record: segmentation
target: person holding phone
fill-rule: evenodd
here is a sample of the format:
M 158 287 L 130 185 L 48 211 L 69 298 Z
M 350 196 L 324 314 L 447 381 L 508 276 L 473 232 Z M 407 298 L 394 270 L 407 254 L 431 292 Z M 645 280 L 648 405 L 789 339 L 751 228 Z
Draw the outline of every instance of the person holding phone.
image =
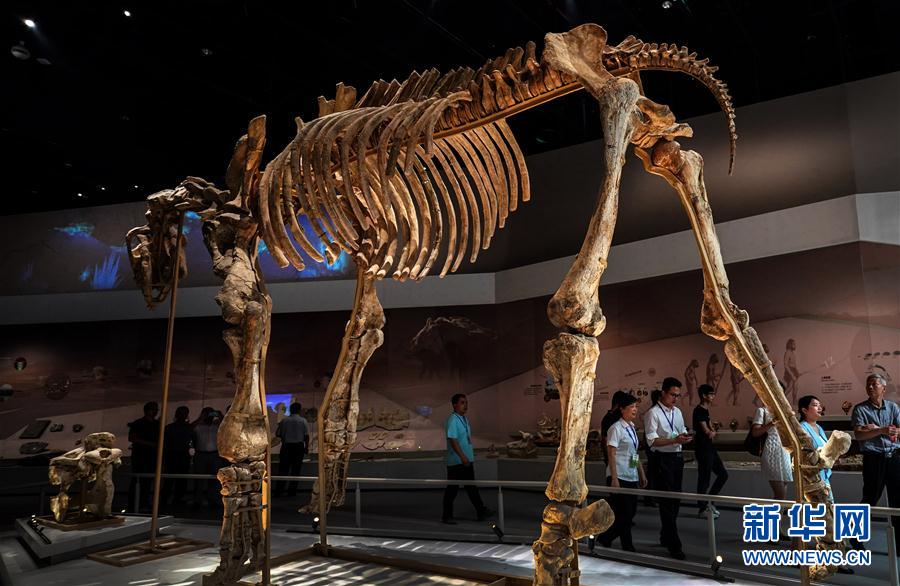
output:
M 680 396 L 682 383 L 674 377 L 666 377 L 662 384 L 659 403 L 647 412 L 644 417 L 645 439 L 654 453 L 655 465 L 654 490 L 677 492 L 682 491 L 683 463 L 682 445 L 692 441 L 692 435 L 685 426 L 683 416 L 676 403 Z M 675 559 L 682 560 L 686 557 L 683 550 L 677 527 L 677 518 L 681 500 L 672 498 L 657 499 L 661 525 L 660 542 Z

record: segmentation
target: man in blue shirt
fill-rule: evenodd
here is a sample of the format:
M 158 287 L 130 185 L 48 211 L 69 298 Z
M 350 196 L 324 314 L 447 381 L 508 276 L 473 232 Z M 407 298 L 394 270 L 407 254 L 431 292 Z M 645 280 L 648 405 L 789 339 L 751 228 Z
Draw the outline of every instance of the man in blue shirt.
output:
M 448 480 L 474 480 L 474 452 L 471 441 L 471 428 L 466 415 L 468 407 L 467 397 L 463 394 L 455 394 L 451 399 L 453 411 L 448 418 L 446 425 L 447 451 L 446 459 Z M 453 514 L 453 505 L 460 485 L 454 484 L 447 484 L 443 499 L 443 507 L 442 522 L 448 524 L 456 524 Z M 479 522 L 491 516 L 495 513 L 484 506 L 477 488 L 472 485 L 466 485 L 465 489 L 476 511 Z
M 859 442 L 863 460 L 863 502 L 876 507 L 886 486 L 889 507 L 900 507 L 900 443 L 898 443 L 898 431 L 900 431 L 900 408 L 896 403 L 883 399 L 886 381 L 881 374 L 870 374 L 866 380 L 866 389 L 868 400 L 856 405 L 852 413 L 852 422 L 856 438 Z M 895 536 L 900 541 L 900 520 L 894 520 Z

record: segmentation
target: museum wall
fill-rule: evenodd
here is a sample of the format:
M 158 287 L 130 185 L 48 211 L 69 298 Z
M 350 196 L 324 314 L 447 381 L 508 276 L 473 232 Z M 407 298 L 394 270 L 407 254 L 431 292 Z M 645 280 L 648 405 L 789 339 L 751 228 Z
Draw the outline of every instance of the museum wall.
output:
M 696 136 L 681 142 L 705 156 L 705 178 L 717 223 L 850 195 L 900 190 L 900 111 L 900 73 L 895 73 L 737 109 L 737 127 L 740 135 L 734 176 L 727 175 L 728 140 L 724 117 L 719 113 L 689 119 Z M 0 296 L 53 294 L 134 289 L 125 253 L 124 238 L 130 228 L 144 224 L 144 203 L 129 204 L 0 217 L 0 272 L 8 277 L 0 282 Z M 594 141 L 529 157 L 527 163 L 532 185 L 532 201 L 519 207 L 504 229 L 498 231 L 489 250 L 481 252 L 477 264 L 463 263 L 459 272 L 493 272 L 575 254 L 579 249 L 603 174 L 602 142 Z M 645 173 L 635 156 L 627 157 L 614 245 L 687 230 L 688 224 L 675 195 L 663 181 Z M 273 283 L 348 278 L 349 265 L 345 254 L 329 267 L 308 261 L 306 270 L 279 269 L 262 244 L 259 259 L 266 280 Z M 197 214 L 187 214 L 189 275 L 182 285 L 187 288 L 217 285 L 201 238 Z M 698 99 L 713 99 L 697 86 Z
M 453 392 L 468 392 L 476 445 L 503 444 L 516 431 L 535 431 L 541 415 L 558 416 L 558 401 L 544 401 L 547 378 L 541 363 L 541 345 L 556 332 L 545 317 L 546 296 L 500 304 L 388 309 L 384 343 L 365 371 L 360 395 L 363 423 L 356 451 L 440 449 L 444 446 L 442 428 Z M 795 394 L 818 393 L 830 413 L 839 413 L 842 401 L 862 401 L 865 373 L 879 371 L 890 379 L 888 396 L 897 397 L 900 361 L 900 247 L 873 243 L 851 243 L 728 265 L 734 301 L 748 310 L 781 378 L 787 343 L 792 338 L 801 376 Z M 6 326 L 0 345 L 0 356 L 26 358 L 23 371 L 3 365 L 3 383 L 13 392 L 0 406 L 0 456 L 13 459 L 28 442 L 47 442 L 29 449 L 66 449 L 86 433 L 102 430 L 115 432 L 126 448 L 127 422 L 140 416 L 143 402 L 160 399 L 165 320 L 137 320 L 83 323 Z M 596 428 L 614 390 L 626 389 L 642 397 L 666 376 L 712 383 L 720 390 L 712 416 L 726 425 L 734 418 L 743 429 L 754 408 L 752 391 L 746 382 L 733 378 L 719 343 L 697 332 L 702 278 L 698 270 L 601 286 L 600 298 L 609 326 L 600 339 L 602 349 L 597 374 L 593 424 Z M 280 404 L 298 400 L 310 408 L 318 404 L 337 355 L 347 315 L 346 311 L 274 315 L 266 377 L 273 420 L 277 420 Z M 222 321 L 216 317 L 178 319 L 176 332 L 170 410 L 187 403 L 195 417 L 204 404 L 225 409 L 233 392 L 230 358 L 221 339 Z M 19 439 L 24 429 L 35 420 L 47 420 L 61 431 L 44 430 L 40 437 Z M 686 392 L 682 408 L 691 406 Z
M 864 374 L 878 370 L 889 376 L 889 396 L 896 396 L 900 365 L 900 135 L 896 104 L 900 99 L 900 77 L 897 73 L 738 109 L 739 144 L 735 177 L 726 176 L 727 138 L 721 114 L 690 119 L 696 138 L 684 143 L 704 154 L 710 198 L 722 239 L 734 300 L 749 312 L 781 377 L 788 339 L 802 375 L 796 393 L 819 393 L 830 413 L 838 413 L 842 402 L 862 400 Z M 453 392 L 469 392 L 476 445 L 503 444 L 515 431 L 534 431 L 541 415 L 556 416 L 559 403 L 544 401 L 547 378 L 540 361 L 542 344 L 555 334 L 545 315 L 546 302 L 579 247 L 603 172 L 598 141 L 528 157 L 534 199 L 520 209 L 469 273 L 417 284 L 378 283 L 387 308 L 385 343 L 370 362 L 362 382 L 360 451 L 440 449 L 444 446 L 442 427 Z M 160 398 L 165 307 L 145 313 L 127 267 L 123 234 L 143 221 L 143 204 L 138 203 L 0 218 L 1 309 L 0 374 L 0 458 L 14 458 L 30 451 L 67 449 L 88 432 L 113 431 L 126 448 L 127 422 L 140 416 L 143 402 Z M 600 294 L 608 326 L 602 337 L 594 406 L 595 427 L 615 389 L 626 389 L 642 397 L 666 376 L 714 383 L 720 390 L 713 416 L 725 425 L 734 418 L 742 428 L 754 407 L 748 384 L 732 376 L 718 343 L 697 333 L 702 279 L 686 220 L 674 195 L 632 159 L 626 167 L 614 245 Z M 311 263 L 305 272 L 278 269 L 262 246 L 261 265 L 276 302 L 266 379 L 273 422 L 292 399 L 309 408 L 318 405 L 337 356 L 352 288 L 345 256 L 329 267 Z M 212 301 L 217 285 L 200 237 L 197 217 L 187 222 L 189 277 L 183 282 L 179 316 L 177 323 L 170 410 L 187 403 L 195 416 L 204 405 L 225 409 L 233 391 L 230 359 L 221 338 L 222 322 Z

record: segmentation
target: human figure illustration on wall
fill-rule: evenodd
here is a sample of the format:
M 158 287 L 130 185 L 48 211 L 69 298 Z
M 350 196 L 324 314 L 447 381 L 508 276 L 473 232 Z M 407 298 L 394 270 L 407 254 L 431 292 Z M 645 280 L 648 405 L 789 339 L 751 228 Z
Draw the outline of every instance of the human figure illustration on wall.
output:
M 796 403 L 799 390 L 799 379 L 802 374 L 798 371 L 796 353 L 797 345 L 795 340 L 792 338 L 787 340 L 784 358 L 784 373 L 783 378 L 786 389 L 786 393 L 790 398 L 791 405 Z
M 718 371 L 719 358 L 717 353 L 712 353 L 707 363 L 706 370 L 706 383 L 716 389 L 717 389 L 719 383 L 724 372 L 724 366 L 721 372 Z
M 699 361 L 694 358 L 690 362 L 684 373 L 685 383 L 685 392 L 689 405 L 693 405 L 693 397 L 697 387 L 697 376 L 696 371 L 699 366 Z
M 740 390 L 740 384 L 744 379 L 744 377 L 740 370 L 734 367 L 734 364 L 729 366 L 730 375 L 731 389 L 726 399 L 726 400 L 731 400 L 731 405 L 736 406 L 738 403 L 738 398 Z

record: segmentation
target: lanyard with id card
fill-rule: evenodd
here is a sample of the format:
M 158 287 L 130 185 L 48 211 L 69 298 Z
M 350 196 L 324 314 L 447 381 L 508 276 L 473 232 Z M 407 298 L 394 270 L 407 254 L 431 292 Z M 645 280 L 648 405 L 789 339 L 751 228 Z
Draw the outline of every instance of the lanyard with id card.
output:
M 626 430 L 635 449 L 635 450 L 631 455 L 629 459 L 629 467 L 633 469 L 637 468 L 639 464 L 639 456 L 637 452 L 638 442 L 636 433 L 630 425 L 626 425 Z

